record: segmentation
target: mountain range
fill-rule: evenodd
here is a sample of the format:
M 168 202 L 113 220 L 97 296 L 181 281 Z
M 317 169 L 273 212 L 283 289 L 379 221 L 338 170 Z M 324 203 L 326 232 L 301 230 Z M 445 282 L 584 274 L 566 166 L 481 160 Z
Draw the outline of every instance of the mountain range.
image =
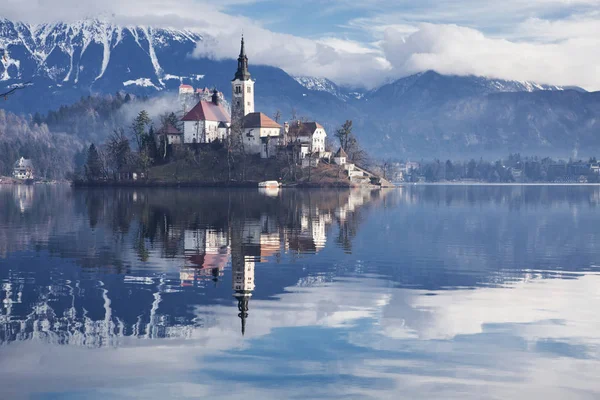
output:
M 588 93 L 582 89 L 470 76 L 446 76 L 428 71 L 393 81 L 372 90 L 341 87 L 324 78 L 291 76 L 279 68 L 253 64 L 251 59 L 251 73 L 256 82 L 256 108 L 270 115 L 280 110 L 284 119 L 294 114 L 322 122 L 330 134 L 346 119 L 353 119 L 356 133 L 366 148 L 377 156 L 403 158 L 434 157 L 471 157 L 505 155 L 509 152 L 567 157 L 580 152 L 587 157 L 600 149 L 600 93 Z M 29 81 L 33 85 L 17 92 L 1 107 L 17 113 L 43 113 L 92 94 L 112 94 L 121 91 L 140 96 L 158 96 L 175 92 L 182 82 L 196 87 L 215 87 L 228 95 L 236 64 L 235 60 L 217 60 L 190 56 L 199 42 L 205 39 L 200 34 L 185 30 L 119 26 L 108 22 L 92 19 L 71 23 L 58 23 L 34 25 L 0 19 L 0 50 L 5 50 L 0 64 L 0 91 Z M 252 47 L 261 44 L 248 42 L 247 49 L 252 55 Z

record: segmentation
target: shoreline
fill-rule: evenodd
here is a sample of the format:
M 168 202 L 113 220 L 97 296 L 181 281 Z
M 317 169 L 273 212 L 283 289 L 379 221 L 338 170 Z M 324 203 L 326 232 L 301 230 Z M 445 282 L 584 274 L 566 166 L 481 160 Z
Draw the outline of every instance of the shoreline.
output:
M 574 183 L 542 182 L 516 183 L 518 182 L 507 183 L 477 182 L 416 182 L 414 183 L 406 182 L 396 184 L 397 187 L 418 186 L 600 186 L 600 183 Z
M 254 188 L 259 189 L 259 181 L 246 181 L 240 182 L 234 181 L 230 182 L 216 181 L 218 182 L 195 181 L 167 182 L 158 181 L 72 181 L 71 186 L 75 188 L 95 188 L 100 187 L 104 188 L 117 187 L 155 188 Z M 313 183 L 299 183 L 295 184 L 282 184 L 280 188 L 317 189 L 351 189 L 356 187 L 340 183 L 329 183 L 325 184 Z

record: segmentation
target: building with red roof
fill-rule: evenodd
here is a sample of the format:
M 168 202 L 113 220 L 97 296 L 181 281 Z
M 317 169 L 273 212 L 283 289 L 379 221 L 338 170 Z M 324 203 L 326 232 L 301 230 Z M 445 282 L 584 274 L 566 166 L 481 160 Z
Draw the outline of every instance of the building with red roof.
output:
M 182 119 L 184 128 L 183 137 L 183 143 L 189 144 L 194 143 L 209 143 L 218 140 L 224 140 L 228 137 L 231 124 L 231 117 L 223 105 L 221 98 L 215 89 L 211 101 L 200 100 Z

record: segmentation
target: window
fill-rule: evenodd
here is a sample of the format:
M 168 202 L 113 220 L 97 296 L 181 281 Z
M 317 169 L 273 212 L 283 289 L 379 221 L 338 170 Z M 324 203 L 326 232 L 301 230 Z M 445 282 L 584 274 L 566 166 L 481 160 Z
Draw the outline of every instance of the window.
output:
M 241 105 L 241 101 L 239 100 L 237 100 L 236 105 L 239 107 Z
M 242 89 L 241 86 L 237 85 L 235 88 L 235 92 L 236 94 L 240 94 L 242 93 Z
M 251 88 L 249 85 L 247 88 L 247 93 L 250 94 L 251 92 Z
M 251 106 L 251 103 L 249 102 L 247 102 L 247 106 Z

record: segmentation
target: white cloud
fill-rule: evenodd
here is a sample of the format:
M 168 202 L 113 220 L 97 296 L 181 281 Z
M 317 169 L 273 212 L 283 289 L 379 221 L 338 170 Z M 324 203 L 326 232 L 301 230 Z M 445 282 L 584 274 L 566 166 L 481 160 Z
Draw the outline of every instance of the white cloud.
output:
M 422 24 L 419 30 L 405 39 L 392 30 L 387 31 L 381 45 L 386 58 L 391 64 L 396 75 L 404 75 L 425 70 L 432 69 L 444 74 L 466 75 L 470 74 L 515 80 L 526 80 L 559 85 L 578 85 L 588 89 L 600 90 L 600 37 L 583 37 L 568 39 L 553 43 L 526 43 L 488 37 L 476 30 L 454 25 L 442 25 Z
M 517 39 L 521 39 L 525 38 L 542 42 L 548 42 L 566 40 L 573 38 L 596 38 L 600 37 L 600 11 L 591 13 L 573 16 L 560 20 L 546 20 L 538 18 L 531 18 L 519 24 L 512 35 Z
M 77 0 L 36 0 L 24 7 L 21 0 L 8 0 L 0 3 L 0 14 L 9 18 L 40 22 L 45 20 L 72 19 L 101 15 L 125 24 L 146 24 L 192 29 L 204 34 L 209 40 L 200 44 L 194 55 L 221 58 L 235 58 L 239 50 L 239 37 L 242 29 L 248 39 L 248 53 L 252 64 L 266 64 L 280 67 L 293 75 L 309 75 L 328 78 L 339 84 L 371 88 L 388 80 L 429 69 L 448 74 L 474 74 L 506 79 L 527 80 L 560 85 L 578 85 L 590 90 L 600 90 L 600 0 L 508 0 L 504 2 L 475 0 L 449 1 L 424 0 L 424 2 L 376 0 L 358 5 L 347 0 L 330 1 L 314 12 L 334 15 L 342 10 L 354 11 L 354 17 L 334 28 L 362 32 L 363 42 L 348 40 L 343 32 L 315 39 L 268 30 L 257 20 L 227 13 L 232 4 L 255 3 L 259 0 L 232 0 L 219 3 L 189 0 L 147 0 L 90 2 L 83 6 Z
M 3 393 L 26 398 L 45 392 L 71 392 L 87 398 L 186 398 L 223 396 L 224 387 L 229 397 L 262 398 L 286 398 L 291 390 L 298 398 L 330 395 L 387 398 L 399 389 L 408 398 L 497 398 L 526 399 L 543 397 L 549 399 L 568 398 L 586 393 L 593 399 L 600 391 L 597 375 L 600 324 L 595 312 L 600 305 L 598 293 L 598 274 L 543 279 L 534 271 L 525 280 L 508 284 L 503 288 L 438 291 L 435 296 L 425 296 L 425 291 L 390 287 L 387 283 L 373 279 L 347 279 L 320 286 L 288 289 L 275 300 L 251 299 L 246 337 L 242 339 L 236 308 L 232 305 L 203 305 L 196 309 L 198 317 L 211 315 L 204 327 L 194 327 L 188 339 L 132 339 L 123 341 L 117 349 L 89 349 L 69 345 L 55 346 L 36 341 L 13 343 L 0 349 L 0 381 Z M 339 382 L 324 384 L 318 388 L 300 385 L 289 376 L 338 376 Z M 549 355 L 535 346 L 549 342 L 565 344 L 586 354 Z M 302 342 L 302 333 L 295 334 L 295 328 L 321 326 L 324 343 Z M 277 351 L 286 349 L 288 343 L 306 346 L 307 354 L 291 361 Z M 329 341 L 337 335 L 331 328 L 342 328 L 334 348 Z M 279 383 L 273 386 L 259 384 L 268 376 Z M 353 384 L 345 384 L 342 377 L 351 377 Z M 373 378 L 374 385 L 364 384 Z
M 391 66 L 383 57 L 378 49 L 371 49 L 354 42 L 328 38 L 321 40 L 314 40 L 302 38 L 287 34 L 275 33 L 256 26 L 244 27 L 244 34 L 247 43 L 246 50 L 251 63 L 278 66 L 293 75 L 304 75 L 328 78 L 340 84 L 357 85 L 371 85 L 375 82 L 379 82 L 382 75 L 386 75 Z M 204 42 L 199 43 L 194 55 L 198 57 L 211 57 L 216 59 L 235 58 L 239 52 L 239 30 L 232 30 L 232 32 L 224 33 Z

